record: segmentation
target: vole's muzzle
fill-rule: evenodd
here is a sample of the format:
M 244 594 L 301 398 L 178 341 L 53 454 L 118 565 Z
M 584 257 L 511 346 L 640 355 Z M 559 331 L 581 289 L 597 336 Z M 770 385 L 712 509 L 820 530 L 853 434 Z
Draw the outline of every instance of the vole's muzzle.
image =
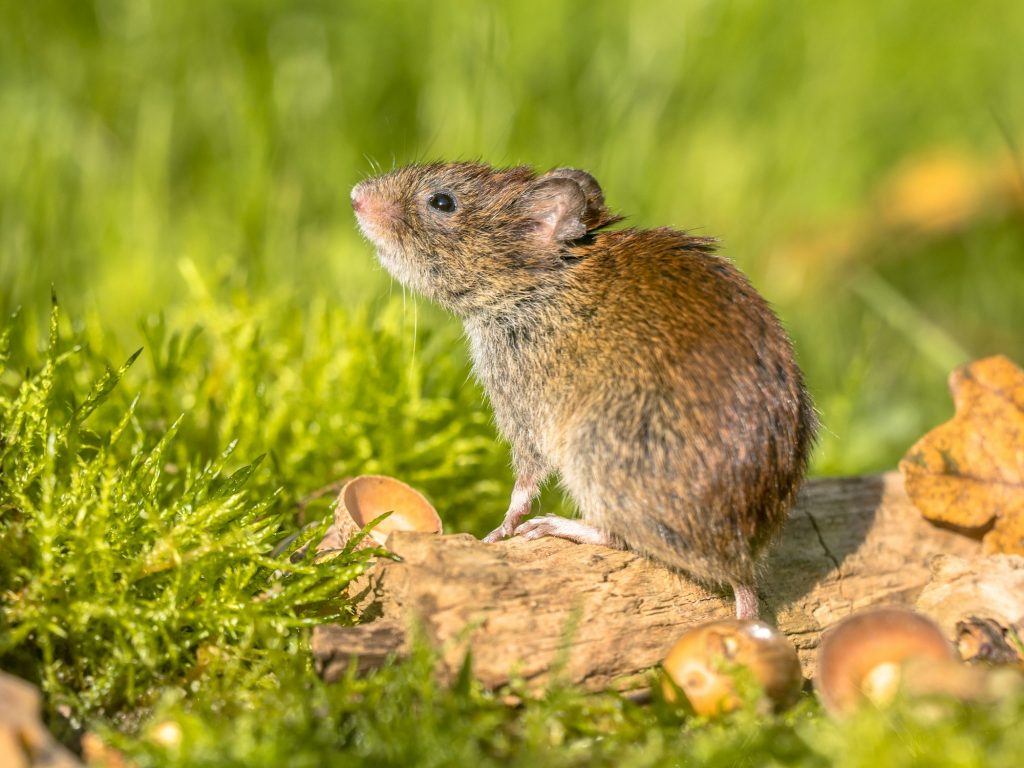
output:
M 394 225 L 402 220 L 402 207 L 397 201 L 386 199 L 371 181 L 362 182 L 353 188 L 351 195 L 351 204 L 359 222 L 360 227 L 366 235 L 373 239 L 380 237 L 393 230 Z

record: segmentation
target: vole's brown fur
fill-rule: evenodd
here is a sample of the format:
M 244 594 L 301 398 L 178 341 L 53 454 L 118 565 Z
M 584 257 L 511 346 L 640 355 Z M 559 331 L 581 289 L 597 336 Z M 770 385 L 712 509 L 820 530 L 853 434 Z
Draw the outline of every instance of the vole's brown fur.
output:
M 491 400 L 500 430 L 511 443 L 519 493 L 497 535 L 528 530 L 586 540 L 547 523 L 518 525 L 543 479 L 556 470 L 584 519 L 609 541 L 648 555 L 711 582 L 731 584 L 750 601 L 758 558 L 785 518 L 805 470 L 816 426 L 815 415 L 787 336 L 765 302 L 733 264 L 714 254 L 714 242 L 670 229 L 605 231 L 603 227 L 618 219 L 606 209 L 599 185 L 585 172 L 561 168 L 539 177 L 527 167 L 498 170 L 479 164 L 412 165 L 360 184 L 353 192 L 353 205 L 382 262 L 398 279 L 462 316 L 470 342 L 474 367 Z M 437 210 L 439 192 L 453 201 L 454 211 Z

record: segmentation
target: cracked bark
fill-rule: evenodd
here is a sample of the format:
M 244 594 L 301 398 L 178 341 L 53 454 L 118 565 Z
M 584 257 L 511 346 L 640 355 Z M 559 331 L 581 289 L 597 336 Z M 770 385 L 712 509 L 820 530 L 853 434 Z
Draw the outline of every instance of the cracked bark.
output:
M 439 670 L 443 677 L 457 674 L 467 650 L 472 650 L 474 674 L 487 686 L 498 687 L 517 677 L 538 688 L 557 678 L 590 689 L 634 690 L 646 684 L 645 670 L 658 663 L 685 628 L 735 614 L 727 592 L 711 590 L 633 553 L 551 539 L 529 542 L 516 539 L 486 545 L 467 535 L 440 536 L 396 532 L 388 542 L 402 561 L 380 561 L 354 589 L 361 593 L 362 625 L 320 627 L 313 635 L 314 662 L 325 680 L 342 676 L 354 658 L 360 671 L 374 668 L 391 655 L 405 655 L 416 631 L 439 650 Z M 782 629 L 796 645 L 806 675 L 811 675 L 821 633 L 852 612 L 875 605 L 912 604 L 931 578 L 929 561 L 939 553 L 971 559 L 981 556 L 979 541 L 926 522 L 907 499 L 900 474 L 808 481 L 761 577 L 762 616 Z
M 810 524 L 813 529 L 818 542 L 824 553 L 835 567 L 837 578 L 842 578 L 842 572 L 840 562 L 832 553 L 829 549 L 822 535 L 816 520 L 810 510 L 805 507 L 799 510 L 806 515 Z

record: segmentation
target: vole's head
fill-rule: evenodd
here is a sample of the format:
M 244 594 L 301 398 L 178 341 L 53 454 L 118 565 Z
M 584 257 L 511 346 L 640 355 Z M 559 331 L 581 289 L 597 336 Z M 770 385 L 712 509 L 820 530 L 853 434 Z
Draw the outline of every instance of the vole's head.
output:
M 410 165 L 358 184 L 352 191 L 352 203 L 362 231 L 375 244 L 380 261 L 398 280 L 463 316 L 503 306 L 547 281 L 573 257 L 571 248 L 591 231 L 619 219 L 606 210 L 600 186 L 588 173 L 573 169 L 557 169 L 540 176 L 527 167 L 496 169 L 477 163 Z

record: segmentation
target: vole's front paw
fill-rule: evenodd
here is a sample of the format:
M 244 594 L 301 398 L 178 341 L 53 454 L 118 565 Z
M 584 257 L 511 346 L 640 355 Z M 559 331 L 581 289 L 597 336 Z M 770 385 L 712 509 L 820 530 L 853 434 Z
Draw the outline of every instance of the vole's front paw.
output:
M 528 540 L 534 540 L 549 536 L 567 539 L 578 543 L 610 546 L 610 540 L 607 534 L 595 527 L 578 520 L 551 515 L 546 515 L 528 520 L 520 525 L 515 529 L 514 534 Z
M 514 531 L 512 525 L 504 523 L 483 538 L 482 541 L 486 543 L 493 543 L 512 536 L 514 535 Z

